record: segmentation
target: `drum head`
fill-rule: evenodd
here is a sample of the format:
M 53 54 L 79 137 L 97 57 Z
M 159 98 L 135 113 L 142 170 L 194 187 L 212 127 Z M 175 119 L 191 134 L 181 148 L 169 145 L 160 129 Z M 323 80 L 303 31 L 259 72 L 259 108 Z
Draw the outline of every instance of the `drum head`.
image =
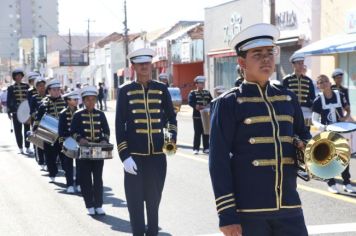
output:
M 345 133 L 352 132 L 356 130 L 356 123 L 348 122 L 338 122 L 327 126 L 326 130 L 328 131 L 332 131 L 341 133 Z
M 80 148 L 79 147 L 77 143 L 72 137 L 67 137 L 69 138 L 66 138 L 63 144 L 63 145 L 67 150 L 76 151 Z
M 17 117 L 18 121 L 22 123 L 26 123 L 29 120 L 30 116 L 30 109 L 29 105 L 28 100 L 23 100 L 25 101 L 21 102 L 18 108 L 17 113 Z

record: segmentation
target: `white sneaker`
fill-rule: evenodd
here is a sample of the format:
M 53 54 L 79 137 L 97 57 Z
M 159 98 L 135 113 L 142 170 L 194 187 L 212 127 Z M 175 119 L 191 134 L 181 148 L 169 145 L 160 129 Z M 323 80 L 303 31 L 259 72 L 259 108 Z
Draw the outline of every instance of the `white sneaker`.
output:
M 209 154 L 209 149 L 204 149 L 203 152 L 205 154 Z
M 193 150 L 193 154 L 196 155 L 200 152 L 197 150 Z
M 79 194 L 81 192 L 81 188 L 79 184 L 77 187 L 76 185 L 76 190 Z
M 20 148 L 19 151 L 20 154 L 23 154 L 24 152 L 22 148 Z
M 69 186 L 66 191 L 68 193 L 74 193 L 75 191 L 74 192 L 74 187 L 73 186 Z
M 46 167 L 45 165 L 40 165 L 41 167 L 41 171 L 45 171 Z
M 336 185 L 331 185 L 333 186 L 329 186 L 328 189 L 329 192 L 332 193 L 336 194 L 339 193 L 339 192 L 336 187 Z
M 50 177 L 50 179 L 51 181 L 50 180 L 51 183 L 55 182 L 55 177 Z
M 26 153 L 29 155 L 33 155 L 34 153 L 30 148 L 26 148 Z
M 89 216 L 90 215 L 95 215 L 95 211 L 93 207 L 89 208 L 87 208 Z
M 354 188 L 353 188 L 351 184 L 346 184 L 348 185 L 344 185 L 343 188 L 345 192 L 352 193 L 356 192 Z
M 95 210 L 96 214 L 101 215 L 105 215 L 106 214 L 104 210 L 100 207 L 101 208 L 95 208 Z

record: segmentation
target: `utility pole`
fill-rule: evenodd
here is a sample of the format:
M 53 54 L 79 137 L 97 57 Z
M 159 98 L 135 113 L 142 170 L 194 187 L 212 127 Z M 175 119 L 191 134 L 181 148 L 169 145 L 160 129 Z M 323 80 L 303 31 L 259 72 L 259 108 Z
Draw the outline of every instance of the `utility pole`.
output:
M 69 50 L 69 60 L 68 73 L 69 77 L 68 75 L 69 78 L 68 78 L 71 85 L 73 83 L 72 72 L 73 72 L 72 63 L 72 49 L 71 36 L 71 32 L 69 28 L 69 40 L 68 44 Z
M 272 25 L 276 25 L 275 8 L 275 0 L 270 0 L 270 22 Z M 280 81 L 280 64 L 276 64 L 275 68 L 276 74 L 276 80 Z
M 90 58 L 89 56 L 90 46 L 90 22 L 94 22 L 96 21 L 91 21 L 88 17 L 87 22 L 87 62 L 89 66 L 90 62 Z
M 125 53 L 125 69 L 124 73 L 125 79 L 126 81 L 128 77 L 128 73 L 129 63 L 127 58 L 128 52 L 128 44 L 129 42 L 128 37 L 128 33 L 129 29 L 127 27 L 127 13 L 126 4 L 126 0 L 124 0 L 124 23 L 123 21 L 124 27 L 124 35 Z
M 270 22 L 273 26 L 274 25 L 276 24 L 275 19 L 275 0 L 270 0 Z

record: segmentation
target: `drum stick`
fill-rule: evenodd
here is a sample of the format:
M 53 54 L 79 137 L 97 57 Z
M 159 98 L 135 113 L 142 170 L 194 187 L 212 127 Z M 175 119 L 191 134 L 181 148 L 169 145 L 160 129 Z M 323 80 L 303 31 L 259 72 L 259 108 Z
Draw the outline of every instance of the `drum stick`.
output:
M 10 132 L 13 133 L 13 123 L 12 118 L 10 119 L 11 127 Z

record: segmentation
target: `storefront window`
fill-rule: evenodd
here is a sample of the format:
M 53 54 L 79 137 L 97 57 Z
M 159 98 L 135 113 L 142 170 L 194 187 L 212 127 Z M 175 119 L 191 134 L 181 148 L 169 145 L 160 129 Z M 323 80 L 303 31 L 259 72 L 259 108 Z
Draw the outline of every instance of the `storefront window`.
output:
M 214 73 L 215 81 L 215 86 L 219 86 L 221 85 L 225 87 L 225 89 L 229 89 L 233 87 L 237 76 L 236 69 L 237 58 L 235 57 L 225 57 L 221 58 L 215 58 L 214 66 L 215 70 L 215 75 Z

